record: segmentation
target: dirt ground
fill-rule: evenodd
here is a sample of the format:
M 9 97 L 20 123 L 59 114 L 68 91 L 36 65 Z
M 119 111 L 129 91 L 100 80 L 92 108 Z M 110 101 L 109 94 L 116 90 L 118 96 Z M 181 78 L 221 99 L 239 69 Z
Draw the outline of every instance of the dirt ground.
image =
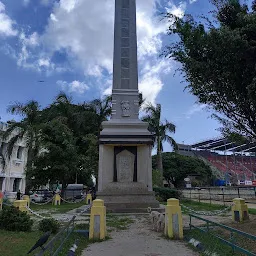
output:
M 143 216 L 132 216 L 135 222 L 129 226 L 127 230 L 118 231 L 114 231 L 110 233 L 111 239 L 104 242 L 92 244 L 83 252 L 82 256 L 150 256 L 168 256 L 170 255 L 191 256 L 200 255 L 195 252 L 187 247 L 186 243 L 179 241 L 169 240 L 165 239 L 161 233 L 158 233 L 151 230 L 151 227 L 147 217 Z

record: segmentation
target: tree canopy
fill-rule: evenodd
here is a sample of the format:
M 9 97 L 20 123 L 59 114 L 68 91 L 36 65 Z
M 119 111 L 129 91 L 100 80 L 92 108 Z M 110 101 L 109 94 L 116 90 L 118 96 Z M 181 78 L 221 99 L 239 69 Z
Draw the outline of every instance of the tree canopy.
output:
M 26 179 L 30 182 L 31 186 L 37 187 L 48 183 L 53 184 L 58 182 L 62 183 L 62 187 L 64 190 L 67 184 L 76 182 L 91 185 L 92 183 L 92 174 L 97 178 L 98 166 L 98 146 L 97 139 L 102 121 L 107 119 L 109 115 L 111 107 L 109 97 L 79 104 L 74 104 L 71 98 L 64 93 L 60 93 L 50 105 L 44 109 L 40 109 L 38 102 L 31 101 L 26 104 L 17 103 L 9 107 L 9 111 L 14 114 L 19 114 L 24 118 L 19 122 L 9 122 L 8 130 L 0 134 L 9 143 L 7 155 L 10 156 L 14 149 L 15 144 L 19 139 L 23 139 L 27 141 L 28 149 L 28 160 L 26 170 Z M 4 155 L 1 153 L 0 157 Z
M 196 175 L 198 180 L 200 181 L 202 185 L 209 184 L 212 175 L 210 167 L 201 160 L 196 158 L 187 156 L 183 156 L 173 152 L 166 152 L 162 153 L 163 165 L 163 175 L 165 179 L 171 186 L 172 183 L 175 187 L 179 187 L 184 184 L 184 180 L 187 176 L 192 175 L 192 176 Z M 155 170 L 157 166 L 157 157 L 155 154 L 152 159 L 152 166 Z
M 256 136 L 256 74 L 255 70 L 256 64 L 256 1 L 253 1 L 252 10 L 248 5 L 240 3 L 240 0 L 211 0 L 216 9 L 212 12 L 213 18 L 203 18 L 198 21 L 190 15 L 180 18 L 175 17 L 174 22 L 169 26 L 169 35 L 178 35 L 179 40 L 169 45 L 166 49 L 164 55 L 169 58 L 172 58 L 181 64 L 180 70 L 184 75 L 185 79 L 188 84 L 186 88 L 197 97 L 199 103 L 207 104 L 212 109 L 218 113 L 213 116 L 218 119 L 222 125 L 221 131 L 226 135 L 233 134 L 238 134 L 246 137 L 250 140 L 255 140 Z M 173 20 L 173 15 L 169 13 L 167 17 Z

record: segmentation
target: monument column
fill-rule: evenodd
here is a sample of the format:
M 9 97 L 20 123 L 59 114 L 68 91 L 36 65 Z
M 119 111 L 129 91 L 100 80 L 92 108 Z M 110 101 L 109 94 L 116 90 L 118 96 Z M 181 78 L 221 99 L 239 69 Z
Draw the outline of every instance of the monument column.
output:
M 112 112 L 111 119 L 102 123 L 103 130 L 101 131 L 99 139 L 99 162 L 98 185 L 98 198 L 103 199 L 107 208 L 112 210 L 125 212 L 131 209 L 140 211 L 144 210 L 148 207 L 158 207 L 159 203 L 155 199 L 152 189 L 152 175 L 151 148 L 153 144 L 153 136 L 148 130 L 148 124 L 139 120 L 139 102 L 138 79 L 137 48 L 136 17 L 136 0 L 115 0 L 114 51 L 112 101 Z

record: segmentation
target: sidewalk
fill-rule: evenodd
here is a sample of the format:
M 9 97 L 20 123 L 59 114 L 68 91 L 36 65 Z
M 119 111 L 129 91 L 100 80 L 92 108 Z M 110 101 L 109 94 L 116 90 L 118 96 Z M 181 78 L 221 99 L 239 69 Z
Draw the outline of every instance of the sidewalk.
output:
M 193 256 L 198 255 L 197 253 L 187 247 L 186 243 L 178 241 L 170 240 L 163 238 L 161 233 L 157 233 L 151 230 L 150 224 L 145 216 L 138 216 L 134 217 L 135 223 L 131 224 L 128 230 L 119 231 L 115 231 L 110 233 L 111 239 L 104 242 L 98 243 L 94 243 L 84 250 L 82 256 L 167 256 L 172 255 L 179 256 Z

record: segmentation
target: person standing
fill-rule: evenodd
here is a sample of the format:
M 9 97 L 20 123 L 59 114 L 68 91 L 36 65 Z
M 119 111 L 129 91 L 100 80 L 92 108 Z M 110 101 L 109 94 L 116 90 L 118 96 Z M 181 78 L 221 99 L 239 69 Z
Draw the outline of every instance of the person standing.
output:
M 20 189 L 17 193 L 17 197 L 16 198 L 17 200 L 21 200 L 21 194 Z

